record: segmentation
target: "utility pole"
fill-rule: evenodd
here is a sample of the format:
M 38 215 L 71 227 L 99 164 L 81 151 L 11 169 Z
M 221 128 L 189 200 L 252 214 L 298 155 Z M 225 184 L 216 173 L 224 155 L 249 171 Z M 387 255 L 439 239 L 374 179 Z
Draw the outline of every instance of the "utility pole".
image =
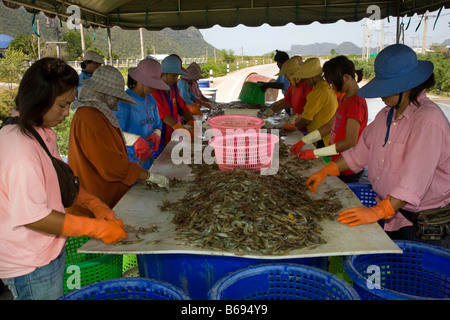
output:
M 143 28 L 141 28 L 139 29 L 140 33 L 140 39 L 141 55 L 141 59 L 144 59 L 144 47 L 143 32 Z
M 82 58 L 84 58 L 84 55 L 86 51 L 85 42 L 84 33 L 84 29 L 83 25 L 81 21 L 81 18 L 80 20 L 80 24 L 79 24 L 81 40 L 82 54 Z
M 366 62 L 369 59 L 371 50 L 371 20 L 368 20 L 368 26 L 367 43 L 366 50 L 367 48 L 366 58 Z
M 366 21 L 364 18 L 363 33 L 363 37 L 362 54 L 362 59 L 365 60 L 365 53 L 366 37 Z
M 244 59 L 243 61 L 243 48 L 241 45 L 241 61 L 243 64 Z
M 380 49 L 381 52 L 383 50 L 384 46 L 384 19 L 382 20 L 381 33 Z
M 428 16 L 429 12 L 428 9 L 425 13 L 424 26 L 423 43 L 422 48 L 422 53 L 425 54 L 426 52 L 426 45 L 427 39 L 426 41 L 427 35 L 427 28 Z
M 37 37 L 38 47 L 38 60 L 42 59 L 41 58 L 41 54 L 40 39 L 41 38 Z M 40 28 L 39 21 L 41 20 L 37 19 L 37 33 L 40 34 Z

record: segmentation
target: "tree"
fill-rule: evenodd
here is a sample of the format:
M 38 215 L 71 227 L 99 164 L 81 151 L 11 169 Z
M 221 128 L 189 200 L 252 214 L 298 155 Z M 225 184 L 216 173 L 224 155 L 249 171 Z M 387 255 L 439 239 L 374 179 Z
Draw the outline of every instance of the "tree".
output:
M 4 58 L 0 60 L 0 78 L 5 79 L 8 84 L 9 82 L 9 88 L 12 89 L 12 83 L 18 83 L 20 79 L 24 73 L 27 67 L 26 67 L 25 61 L 30 57 L 19 50 L 9 49 L 6 53 Z
M 225 62 L 229 63 L 233 63 L 235 60 L 234 51 L 230 49 L 230 50 L 223 49 L 219 51 L 219 56 L 221 56 L 222 60 Z
M 62 37 L 62 41 L 66 41 L 68 43 L 63 45 L 64 50 L 66 51 L 68 55 L 67 59 L 70 60 L 78 60 L 78 58 L 82 57 L 81 34 L 75 31 L 71 30 L 65 33 L 64 33 Z M 88 34 L 84 37 L 86 48 L 90 47 L 92 43 L 92 39 Z
M 39 56 L 38 51 L 38 43 L 39 39 L 37 36 L 31 35 L 19 34 L 15 39 L 11 41 L 8 48 L 14 50 L 18 50 L 29 56 L 29 58 L 36 60 L 37 60 Z

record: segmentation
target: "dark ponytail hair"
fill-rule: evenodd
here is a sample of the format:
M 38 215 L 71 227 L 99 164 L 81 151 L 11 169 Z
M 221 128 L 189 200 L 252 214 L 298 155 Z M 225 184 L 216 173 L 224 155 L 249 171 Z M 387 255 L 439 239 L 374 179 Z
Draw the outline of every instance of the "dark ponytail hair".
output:
M 361 82 L 363 75 L 362 69 L 356 70 L 353 62 L 346 57 L 341 55 L 331 59 L 323 64 L 323 70 L 325 79 L 328 83 L 333 84 L 338 91 L 342 90 L 343 84 L 343 76 L 346 74 L 350 75 L 354 80 L 357 76 L 356 82 Z
M 44 115 L 53 105 L 57 97 L 66 92 L 78 86 L 79 79 L 76 71 L 62 60 L 55 58 L 47 57 L 37 61 L 30 67 L 26 71 L 21 81 L 15 101 L 16 107 L 19 111 L 19 117 L 17 123 L 25 135 L 32 126 L 38 126 L 42 125 Z
M 421 93 L 425 90 L 425 91 L 431 88 L 435 85 L 435 77 L 433 72 L 430 77 L 424 82 L 418 86 L 410 90 L 409 94 L 409 98 L 410 102 L 411 102 L 417 106 L 419 106 L 418 97 Z
M 127 81 L 127 87 L 132 90 L 135 87 L 137 83 L 138 82 L 134 79 L 128 74 Z

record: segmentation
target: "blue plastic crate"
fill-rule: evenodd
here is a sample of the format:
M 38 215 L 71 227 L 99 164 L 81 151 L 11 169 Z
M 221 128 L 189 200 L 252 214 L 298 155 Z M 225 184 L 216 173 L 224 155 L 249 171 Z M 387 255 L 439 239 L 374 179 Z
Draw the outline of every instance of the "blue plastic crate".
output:
M 190 298 L 187 294 L 180 289 L 167 283 L 158 281 L 152 279 L 138 278 L 123 278 L 121 279 L 111 279 L 85 286 L 80 289 L 67 294 L 60 298 L 59 300 L 189 300 Z
M 228 276 L 223 278 L 215 284 L 208 294 L 209 299 L 214 300 L 359 300 L 360 298 L 357 292 L 348 284 L 343 280 L 323 270 L 307 266 L 288 264 L 266 264 L 242 269 Z
M 353 282 L 353 286 L 364 300 L 399 300 L 432 299 L 450 299 L 450 250 L 418 242 L 404 241 L 396 241 L 397 245 L 403 250 L 403 254 L 384 254 L 356 255 L 345 258 L 344 267 L 346 272 Z M 377 283 L 377 276 L 380 282 Z
M 146 254 L 137 256 L 140 276 L 164 281 L 182 289 L 194 300 L 207 300 L 208 292 L 217 281 L 231 273 L 243 268 L 267 263 L 271 260 L 263 259 L 258 259 L 229 256 L 209 255 L 187 254 Z M 312 266 L 326 270 L 328 262 L 328 257 L 312 257 L 308 258 L 304 258 L 282 259 L 276 261 L 279 263 L 286 263 Z
M 353 183 L 348 183 L 347 185 L 351 190 L 358 198 L 361 201 L 364 206 L 369 207 L 376 205 L 376 200 L 377 194 L 374 190 L 373 192 L 372 186 L 371 184 Z

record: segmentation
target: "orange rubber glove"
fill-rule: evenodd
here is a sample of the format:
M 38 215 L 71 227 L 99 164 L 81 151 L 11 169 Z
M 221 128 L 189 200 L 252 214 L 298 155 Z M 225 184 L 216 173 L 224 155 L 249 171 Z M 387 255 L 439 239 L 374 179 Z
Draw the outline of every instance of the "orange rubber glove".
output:
M 330 163 L 317 172 L 313 174 L 307 179 L 306 184 L 309 190 L 314 193 L 317 191 L 317 187 L 326 177 L 331 176 L 336 176 L 340 175 L 340 172 L 335 162 L 330 162 Z
M 291 153 L 295 155 L 297 155 L 305 145 L 305 142 L 302 140 L 300 140 L 300 141 L 296 143 L 291 147 L 290 152 Z
M 210 104 L 204 101 L 202 101 L 202 105 L 210 110 L 212 110 L 212 108 Z
M 388 195 L 386 200 L 381 201 L 372 207 L 356 207 L 344 210 L 338 216 L 337 220 L 344 224 L 349 223 L 350 227 L 376 222 L 381 219 L 388 219 L 392 218 L 395 213 L 395 211 L 392 207 L 389 200 L 391 196 Z
M 90 210 L 94 215 L 97 219 L 104 220 L 115 220 L 116 218 L 113 210 L 98 198 L 94 195 L 88 192 L 83 188 L 80 187 L 76 203 L 82 207 Z
M 192 139 L 192 135 L 190 131 L 184 126 L 181 123 L 177 122 L 172 128 L 174 131 L 180 129 L 185 129 L 181 132 L 183 133 L 191 139 Z M 185 130 L 187 131 L 184 131 Z
M 187 105 L 188 108 L 190 112 L 194 115 L 198 115 L 203 116 L 203 115 L 202 111 L 201 111 L 199 106 L 195 105 Z
M 288 124 L 284 124 L 282 127 L 282 129 L 287 130 L 293 131 L 298 130 L 298 129 L 294 123 L 286 123 Z
M 110 220 L 101 220 L 78 216 L 70 214 L 66 214 L 61 235 L 68 237 L 72 237 L 89 236 L 100 239 L 107 244 L 113 243 L 121 240 L 127 237 L 129 235 L 122 229 L 123 223 L 120 219 Z

